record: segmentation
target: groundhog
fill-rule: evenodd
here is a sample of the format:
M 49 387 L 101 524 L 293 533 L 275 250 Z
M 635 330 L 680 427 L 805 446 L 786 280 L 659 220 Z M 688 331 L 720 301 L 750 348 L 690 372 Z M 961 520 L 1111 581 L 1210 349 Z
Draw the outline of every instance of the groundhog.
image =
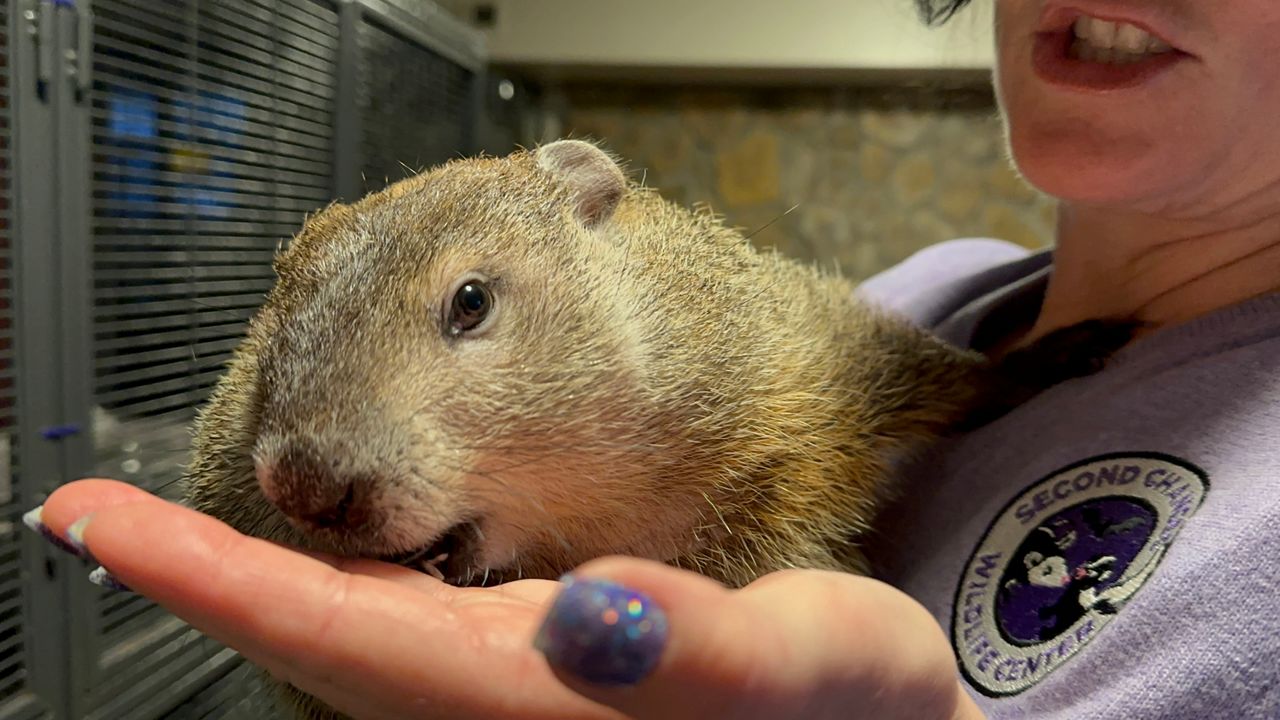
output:
M 592 143 L 562 140 L 512 157 L 456 160 L 348 205 L 335 204 L 313 216 L 275 262 L 278 280 L 197 423 L 194 456 L 186 477 L 190 504 L 248 534 L 329 552 L 405 563 L 459 585 L 490 584 L 523 577 L 555 578 L 589 559 L 614 552 L 665 561 L 737 586 L 784 567 L 864 572 L 860 541 L 888 490 L 888 464 L 954 428 L 988 417 L 1020 393 L 986 356 L 955 348 L 857 299 L 850 281 L 760 250 L 706 210 L 688 211 L 629 181 L 617 162 Z M 313 701 L 298 701 L 301 714 L 334 718 Z

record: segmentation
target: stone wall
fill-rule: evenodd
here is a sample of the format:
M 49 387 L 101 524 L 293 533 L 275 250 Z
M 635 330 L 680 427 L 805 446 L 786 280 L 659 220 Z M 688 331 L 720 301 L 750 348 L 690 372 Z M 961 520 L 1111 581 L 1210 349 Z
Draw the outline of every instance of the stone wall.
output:
M 574 86 L 563 89 L 564 135 L 597 139 L 629 162 L 633 174 L 672 199 L 686 204 L 707 203 L 732 224 L 744 228 L 760 246 L 775 246 L 794 256 L 826 263 L 836 260 L 847 276 L 860 280 L 928 245 L 951 238 L 970 236 L 999 237 L 1038 249 L 1050 239 L 1055 213 L 1051 202 L 1027 186 L 1008 165 L 992 94 L 987 88 L 756 89 Z

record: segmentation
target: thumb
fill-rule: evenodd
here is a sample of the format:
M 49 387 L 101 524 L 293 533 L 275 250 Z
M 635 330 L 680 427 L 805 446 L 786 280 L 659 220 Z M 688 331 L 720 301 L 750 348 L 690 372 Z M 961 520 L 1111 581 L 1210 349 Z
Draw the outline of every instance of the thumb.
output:
M 958 684 L 949 644 L 933 617 L 902 593 L 869 578 L 817 571 L 787 571 L 771 574 L 740 590 L 730 590 L 707 578 L 658 563 L 626 558 L 610 558 L 588 563 L 575 572 L 552 606 L 535 642 L 560 680 L 576 692 L 635 718 L 796 718 L 955 718 L 964 694 Z
M 771 629 L 758 627 L 757 613 L 735 601 L 734 593 L 709 578 L 654 562 L 629 558 L 608 558 L 587 563 L 568 577 L 560 594 L 555 598 L 534 642 L 562 683 L 581 694 L 635 718 L 749 717 L 762 715 L 733 711 L 743 705 L 746 686 L 768 679 L 767 665 L 753 646 Z

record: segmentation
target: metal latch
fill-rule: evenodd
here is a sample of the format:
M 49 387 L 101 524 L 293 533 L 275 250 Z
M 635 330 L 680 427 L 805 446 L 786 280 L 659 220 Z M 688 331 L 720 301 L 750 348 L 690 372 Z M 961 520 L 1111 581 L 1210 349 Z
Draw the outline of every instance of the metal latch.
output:
M 92 83 L 92 71 L 93 15 L 86 2 L 71 0 L 55 0 L 60 7 L 72 9 L 76 16 L 75 46 L 65 52 L 65 75 L 74 82 L 78 101 L 83 101 L 91 89 Z

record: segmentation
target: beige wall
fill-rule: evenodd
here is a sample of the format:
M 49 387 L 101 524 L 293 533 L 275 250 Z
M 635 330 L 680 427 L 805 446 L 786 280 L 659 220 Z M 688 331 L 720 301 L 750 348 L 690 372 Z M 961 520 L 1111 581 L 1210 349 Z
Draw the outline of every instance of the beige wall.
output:
M 731 223 L 757 233 L 753 240 L 805 259 L 838 263 L 850 277 L 863 278 L 932 243 L 961 236 L 993 236 L 1040 248 L 1051 236 L 1054 206 L 1020 180 L 1006 162 L 1000 125 L 989 89 L 907 89 L 839 88 L 820 90 L 687 89 L 599 86 L 568 87 L 565 133 L 599 139 L 631 162 L 632 173 L 681 203 L 707 202 Z
M 576 66 L 662 68 L 730 68 L 738 70 L 784 70 L 796 77 L 807 71 L 852 70 L 989 69 L 992 63 L 991 2 L 979 2 L 939 30 L 922 27 L 911 0 L 596 0 L 484 0 L 496 9 L 496 24 L 485 32 L 494 61 L 514 67 Z M 475 0 L 446 0 L 447 7 L 467 17 Z
M 763 246 L 776 246 L 797 257 L 839 264 L 850 277 L 864 278 L 933 243 L 961 236 L 993 236 L 1040 248 L 1052 236 L 1054 205 L 1024 184 L 1008 166 L 991 90 L 982 84 L 991 64 L 991 2 L 977 2 L 939 31 L 922 27 L 909 0 L 485 0 L 497 10 L 497 25 L 484 32 L 495 63 L 542 82 L 550 97 L 546 140 L 566 135 L 597 138 L 630 162 L 633 173 L 681 204 L 707 203 Z M 440 0 L 464 19 L 478 0 Z M 939 70 L 957 70 L 958 86 L 938 88 Z

